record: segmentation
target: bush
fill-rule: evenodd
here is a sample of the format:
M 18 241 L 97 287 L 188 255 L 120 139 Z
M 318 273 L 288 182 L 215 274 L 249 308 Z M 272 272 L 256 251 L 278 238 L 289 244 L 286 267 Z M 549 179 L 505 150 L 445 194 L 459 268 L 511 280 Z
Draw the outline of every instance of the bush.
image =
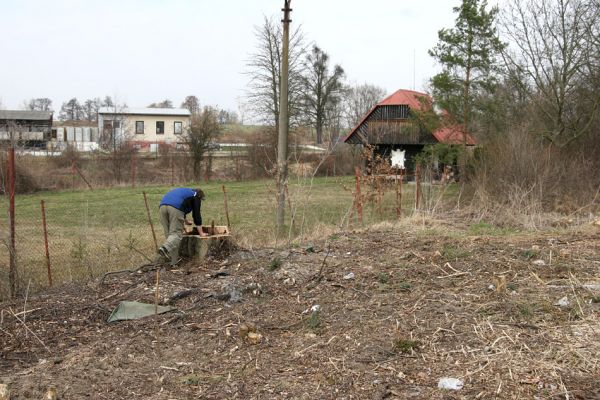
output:
M 15 192 L 18 194 L 33 193 L 43 189 L 39 181 L 32 173 L 30 169 L 20 157 L 16 156 L 15 159 Z M 1 174 L 0 191 L 1 195 L 6 193 L 7 175 L 7 152 L 3 150 L 0 154 L 0 168 Z
M 508 212 L 529 214 L 543 212 L 554 212 L 569 213 L 598 208 L 598 192 L 600 188 L 600 176 L 597 172 L 600 167 L 600 160 L 597 155 L 600 148 L 598 138 L 590 135 L 566 147 L 560 148 L 548 143 L 525 128 L 509 130 L 504 136 L 495 138 L 486 144 L 479 152 L 474 164 L 474 178 L 470 184 L 478 206 L 492 209 L 497 206 L 504 206 Z

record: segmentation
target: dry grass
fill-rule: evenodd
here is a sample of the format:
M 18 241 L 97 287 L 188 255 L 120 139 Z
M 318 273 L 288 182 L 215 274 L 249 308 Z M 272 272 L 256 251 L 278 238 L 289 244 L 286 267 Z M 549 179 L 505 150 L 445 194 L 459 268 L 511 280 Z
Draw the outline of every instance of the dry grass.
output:
M 588 226 L 581 229 L 507 233 L 477 224 L 473 229 L 461 220 L 442 220 L 423 216 L 397 223 L 385 222 L 352 232 L 336 232 L 325 240 L 315 241 L 310 251 L 300 248 L 258 249 L 163 274 L 161 290 L 164 301 L 183 289 L 194 289 L 193 295 L 173 302 L 181 313 L 110 325 L 104 322 L 109 311 L 121 300 L 153 301 L 153 274 L 112 279 L 107 286 L 70 286 L 28 300 L 27 325 L 51 351 L 51 355 L 33 336 L 26 337 L 22 324 L 5 312 L 1 339 L 0 380 L 12 385 L 16 399 L 35 397 L 52 383 L 66 399 L 91 395 L 100 398 L 324 398 L 482 398 L 592 399 L 600 376 L 598 332 L 598 290 L 600 270 L 598 228 Z M 465 387 L 456 393 L 436 388 L 441 376 L 463 379 Z M 242 293 L 242 303 L 226 302 L 218 295 L 236 288 Z M 252 326 L 260 336 L 254 343 L 240 333 L 242 326 Z M 231 275 L 213 280 L 207 274 L 224 267 Z M 3 304 L 3 309 L 22 310 L 25 304 L 21 301 Z M 61 358 L 60 364 L 39 364 L 39 358 L 50 359 Z M 567 306 L 555 305 L 565 295 L 570 300 Z M 70 319 L 68 328 L 55 322 Z M 321 309 L 316 313 L 309 311 L 317 303 Z M 122 385 L 110 384 L 118 376 Z M 343 279 L 351 271 L 354 279 Z M 533 263 L 544 259 L 545 266 Z
M 29 195 L 19 195 L 16 200 L 17 218 L 17 253 L 21 288 L 25 288 L 30 282 L 32 291 L 48 285 L 40 202 L 45 199 L 49 237 L 49 247 L 54 283 L 92 279 L 107 271 L 132 267 L 141 263 L 153 255 L 154 245 L 146 213 L 142 191 L 147 192 L 153 222 L 159 242 L 163 237 L 156 210 L 162 196 L 169 188 L 150 186 L 147 187 L 45 192 Z M 230 219 L 235 240 L 240 246 L 248 248 L 306 243 L 329 235 L 339 230 L 358 225 L 353 210 L 353 178 L 339 178 L 292 178 L 290 182 L 287 215 L 287 234 L 283 237 L 276 237 L 274 224 L 275 194 L 273 183 L 267 180 L 243 182 L 212 182 L 207 184 L 189 183 L 191 187 L 202 186 L 209 197 L 203 205 L 204 224 L 226 225 L 223 201 L 222 184 L 227 188 Z M 389 190 L 381 197 L 381 204 L 364 201 L 364 226 L 388 219 L 396 219 L 394 193 Z M 406 215 L 411 215 L 413 206 L 412 186 L 406 185 L 403 205 Z M 3 251 L 0 255 L 0 274 L 8 269 L 8 253 Z M 1 213 L 0 226 L 7 226 L 6 213 Z M 0 209 L 7 209 L 6 199 L 0 199 Z M 6 288 L 1 285 L 0 297 L 6 293 Z M 363 189 L 368 194 L 366 185 Z

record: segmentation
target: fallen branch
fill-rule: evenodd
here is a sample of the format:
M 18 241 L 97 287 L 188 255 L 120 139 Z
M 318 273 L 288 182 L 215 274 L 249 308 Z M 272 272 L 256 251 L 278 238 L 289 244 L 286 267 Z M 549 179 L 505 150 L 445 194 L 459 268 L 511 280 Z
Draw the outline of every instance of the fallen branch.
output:
M 317 274 L 312 276 L 305 282 L 307 286 L 310 282 L 315 281 L 315 286 L 321 281 L 323 273 L 324 268 L 326 265 L 326 261 L 331 251 L 330 244 L 328 244 L 327 249 L 327 251 L 324 257 L 319 270 Z
M 140 267 L 132 269 L 126 269 L 115 271 L 105 273 L 102 278 L 100 282 L 101 285 L 104 284 L 105 279 L 109 276 L 112 275 L 116 275 L 126 273 L 134 274 L 140 272 L 140 271 L 147 272 L 153 271 L 163 265 L 159 264 L 144 264 L 140 266 Z M 145 270 L 143 269 L 148 268 Z
M 39 336 L 34 333 L 25 323 L 22 319 L 17 316 L 12 310 L 12 308 L 9 308 L 9 311 L 15 319 L 21 323 L 27 331 L 33 335 L 40 343 L 48 353 L 53 354 L 50 350 L 45 344 L 39 337 Z

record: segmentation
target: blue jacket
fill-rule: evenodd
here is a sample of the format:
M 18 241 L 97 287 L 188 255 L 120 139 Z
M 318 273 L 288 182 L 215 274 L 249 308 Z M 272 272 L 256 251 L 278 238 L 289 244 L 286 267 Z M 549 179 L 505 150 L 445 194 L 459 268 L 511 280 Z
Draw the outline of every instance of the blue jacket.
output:
M 202 219 L 200 211 L 201 200 L 199 198 L 195 197 L 196 193 L 193 189 L 187 188 L 176 188 L 166 193 L 161 200 L 160 206 L 166 205 L 171 206 L 181 211 L 186 215 L 191 212 L 193 212 L 193 217 L 195 225 L 202 225 Z

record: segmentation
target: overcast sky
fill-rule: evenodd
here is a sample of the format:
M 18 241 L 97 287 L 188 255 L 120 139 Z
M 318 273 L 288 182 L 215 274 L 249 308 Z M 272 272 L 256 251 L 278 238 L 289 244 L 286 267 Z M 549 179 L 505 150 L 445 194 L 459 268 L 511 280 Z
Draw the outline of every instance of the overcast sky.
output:
M 57 111 L 62 103 L 75 96 L 80 100 L 110 95 L 132 107 L 143 107 L 166 98 L 178 106 L 186 95 L 195 94 L 203 105 L 213 105 L 237 111 L 248 81 L 244 74 L 246 61 L 256 45 L 254 27 L 262 23 L 264 16 L 276 16 L 280 19 L 284 0 L 0 0 L 0 98 L 4 108 L 21 108 L 23 101 L 35 97 L 50 97 Z M 376 84 L 390 93 L 400 88 L 421 90 L 438 68 L 426 52 L 436 44 L 438 29 L 452 26 L 455 18 L 451 7 L 458 5 L 459 0 L 292 0 L 292 28 L 301 25 L 306 37 L 328 53 L 332 62 L 342 64 L 349 82 Z

